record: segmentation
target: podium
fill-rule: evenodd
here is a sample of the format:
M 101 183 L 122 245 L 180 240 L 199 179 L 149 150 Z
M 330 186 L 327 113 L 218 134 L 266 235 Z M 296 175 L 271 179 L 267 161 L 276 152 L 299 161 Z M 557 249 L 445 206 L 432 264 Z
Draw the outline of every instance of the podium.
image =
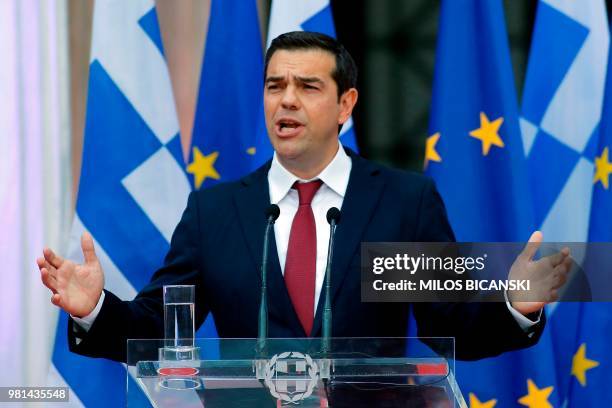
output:
M 255 339 L 194 339 L 192 347 L 172 348 L 163 340 L 128 340 L 128 360 L 127 407 L 284 407 L 467 407 L 454 377 L 454 340 L 450 338 L 334 338 L 323 341 L 319 338 L 275 338 L 262 341 Z

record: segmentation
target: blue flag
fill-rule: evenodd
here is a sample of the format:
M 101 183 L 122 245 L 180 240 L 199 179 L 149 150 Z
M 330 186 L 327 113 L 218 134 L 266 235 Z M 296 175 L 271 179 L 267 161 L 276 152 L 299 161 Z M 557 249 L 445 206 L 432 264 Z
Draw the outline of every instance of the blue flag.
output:
M 165 60 L 153 1 L 125 2 L 100 0 L 95 3 L 82 167 L 68 258 L 82 262 L 79 237 L 88 230 L 94 238 L 96 251 L 105 272 L 105 287 L 124 300 L 130 300 L 149 280 L 152 273 L 161 266 L 174 228 L 181 216 L 190 188 L 180 151 L 179 130 L 168 71 Z M 67 336 L 68 315 L 60 313 L 50 375 L 50 384 L 69 385 L 71 406 L 104 407 L 125 405 L 126 370 L 120 363 L 79 356 L 68 351 Z
M 612 189 L 610 175 L 612 172 L 612 124 L 612 47 L 610 47 L 608 54 L 607 73 L 606 80 L 604 101 L 599 128 L 599 138 L 597 146 L 593 155 L 594 162 L 593 191 L 592 204 L 589 233 L 589 241 L 598 242 L 608 242 L 612 241 L 612 217 L 609 216 L 612 212 Z
M 497 0 L 489 1 L 442 1 L 430 122 L 430 135 L 427 139 L 425 164 L 427 173 L 433 177 L 447 206 L 450 221 L 459 241 L 526 241 L 533 227 L 523 151 L 518 121 L 518 109 L 505 27 L 502 2 Z
M 591 207 L 593 164 L 594 155 L 599 136 L 598 128 L 601 116 L 609 39 L 609 33 L 604 0 L 590 0 L 581 2 L 553 1 L 539 1 L 523 94 L 521 126 L 532 185 L 535 220 L 547 241 L 587 242 L 588 237 L 589 214 Z
M 192 175 L 195 188 L 205 188 L 217 183 L 234 180 L 252 171 L 256 167 L 255 159 L 263 91 L 263 45 L 259 25 L 257 6 L 256 0 L 212 0 L 208 32 L 203 60 L 198 99 L 194 124 L 189 171 Z
M 425 164 L 427 173 L 434 177 L 448 210 L 449 218 L 459 241 L 526 241 L 535 228 L 526 159 L 519 126 L 519 113 L 502 5 L 502 1 L 448 0 L 442 2 L 440 18 L 429 137 L 426 142 Z M 471 407 L 514 407 L 521 403 L 528 403 L 533 396 L 549 393 L 549 383 L 554 380 L 552 351 L 547 348 L 539 352 L 509 353 L 497 358 L 473 362 L 457 362 L 456 367 L 459 384 Z M 539 365 L 533 364 L 535 355 Z M 528 367 L 529 375 L 523 375 Z

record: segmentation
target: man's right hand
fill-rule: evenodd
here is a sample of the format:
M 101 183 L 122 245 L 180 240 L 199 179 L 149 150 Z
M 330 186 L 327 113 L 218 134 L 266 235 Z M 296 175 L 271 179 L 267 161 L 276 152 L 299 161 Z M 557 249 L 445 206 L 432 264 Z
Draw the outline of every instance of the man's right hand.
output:
M 52 292 L 51 302 L 73 316 L 78 317 L 84 317 L 91 313 L 99 301 L 104 285 L 104 273 L 95 252 L 93 240 L 90 234 L 86 232 L 81 236 L 81 243 L 84 260 L 84 264 L 78 264 L 57 255 L 48 247 L 43 250 L 44 257 L 36 260 L 41 273 L 42 281 Z

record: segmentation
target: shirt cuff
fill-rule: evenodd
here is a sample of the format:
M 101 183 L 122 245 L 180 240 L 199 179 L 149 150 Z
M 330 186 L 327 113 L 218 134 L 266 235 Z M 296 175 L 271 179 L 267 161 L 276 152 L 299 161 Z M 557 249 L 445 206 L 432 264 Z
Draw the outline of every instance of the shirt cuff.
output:
M 525 316 L 512 307 L 509 301 L 507 296 L 507 292 L 504 292 L 504 296 L 506 303 L 508 309 L 522 330 L 527 333 L 530 338 L 534 333 L 529 330 L 539 323 L 541 318 L 542 310 L 540 310 L 535 321 Z
M 88 315 L 81 318 L 70 315 L 74 322 L 80 326 L 85 332 L 89 331 L 100 311 L 105 298 L 105 293 L 103 290 L 97 304 L 95 308 Z

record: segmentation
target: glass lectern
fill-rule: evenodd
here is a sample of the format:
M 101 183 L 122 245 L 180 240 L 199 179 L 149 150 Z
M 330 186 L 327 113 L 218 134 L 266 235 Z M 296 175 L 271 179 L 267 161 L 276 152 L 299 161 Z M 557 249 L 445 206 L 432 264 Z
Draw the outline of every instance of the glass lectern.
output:
M 405 338 L 334 338 L 323 341 L 319 338 L 297 339 L 192 339 L 185 348 L 169 347 L 166 340 L 128 340 L 128 370 L 127 403 L 129 407 L 143 406 L 162 407 L 279 407 L 283 406 L 318 407 L 467 407 L 454 378 L 454 340 L 450 338 L 429 338 L 425 339 Z

